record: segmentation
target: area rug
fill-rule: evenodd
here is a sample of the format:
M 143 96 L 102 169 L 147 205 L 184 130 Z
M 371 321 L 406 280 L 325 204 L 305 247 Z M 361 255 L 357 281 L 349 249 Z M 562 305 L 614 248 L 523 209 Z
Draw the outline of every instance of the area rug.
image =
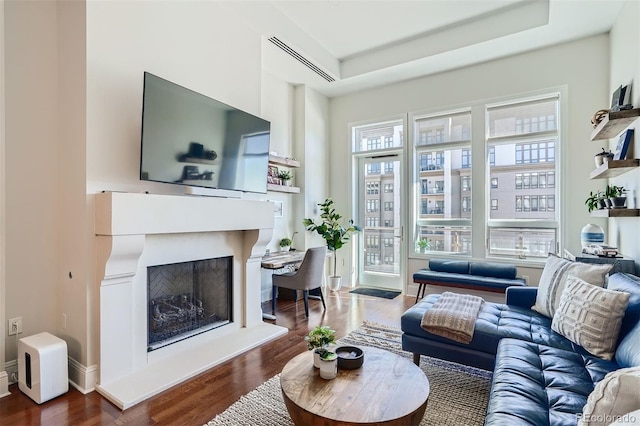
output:
M 373 288 L 357 288 L 350 291 L 350 293 L 359 294 L 370 296 L 383 298 L 388 299 L 393 299 L 401 293 L 398 291 L 394 291 L 377 289 Z
M 429 380 L 431 389 L 426 412 L 420 426 L 436 426 L 483 425 L 487 406 L 491 379 L 491 372 L 423 356 L 420 365 Z M 208 423 L 207 426 L 293 426 L 282 397 L 278 374 L 246 395 Z M 362 326 L 337 342 L 337 343 L 378 347 L 398 354 L 411 360 L 413 355 L 401 350 L 401 330 L 366 322 Z

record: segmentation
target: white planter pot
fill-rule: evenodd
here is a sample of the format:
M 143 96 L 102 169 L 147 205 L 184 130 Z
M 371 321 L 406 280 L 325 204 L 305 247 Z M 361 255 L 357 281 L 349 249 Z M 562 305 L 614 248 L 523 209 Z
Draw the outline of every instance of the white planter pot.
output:
M 313 352 L 313 364 L 315 368 L 320 368 L 321 362 L 320 356 L 316 349 Z
M 329 360 L 320 359 L 320 377 L 327 380 L 335 378 L 337 375 L 337 357 Z
M 290 246 L 283 246 L 285 247 L 280 247 L 280 251 L 283 252 L 288 252 L 290 250 Z
M 337 291 L 341 288 L 341 284 L 342 278 L 339 276 L 330 276 L 329 279 L 329 289 L 332 291 Z

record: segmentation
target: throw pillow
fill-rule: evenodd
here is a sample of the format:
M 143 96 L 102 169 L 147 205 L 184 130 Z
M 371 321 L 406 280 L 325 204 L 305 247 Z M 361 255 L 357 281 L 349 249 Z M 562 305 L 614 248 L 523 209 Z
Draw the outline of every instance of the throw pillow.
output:
M 568 276 L 573 275 L 589 283 L 600 287 L 604 286 L 606 275 L 612 269 L 613 265 L 609 264 L 591 264 L 571 261 L 564 259 L 552 254 L 549 254 L 539 282 L 536 301 L 532 309 L 547 317 L 552 318 L 557 309 Z
M 580 420 L 579 425 L 602 426 L 607 425 L 618 420 L 620 417 L 640 408 L 640 394 L 638 390 L 640 387 L 640 367 L 633 367 L 616 370 L 609 373 L 599 382 L 598 382 L 589 396 L 583 410 Z
M 581 346 L 590 353 L 607 360 L 611 360 L 614 354 L 621 323 L 630 297 L 629 293 L 600 288 L 570 275 L 560 300 L 559 306 L 552 320 L 551 328 L 573 342 Z

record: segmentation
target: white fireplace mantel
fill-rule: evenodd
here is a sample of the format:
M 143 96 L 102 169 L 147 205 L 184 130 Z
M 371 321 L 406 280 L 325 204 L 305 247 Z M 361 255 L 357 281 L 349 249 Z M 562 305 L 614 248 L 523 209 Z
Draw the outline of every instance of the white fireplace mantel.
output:
M 262 322 L 260 261 L 273 232 L 273 206 L 271 202 L 239 199 L 131 193 L 106 192 L 95 195 L 95 231 L 97 242 L 98 282 L 100 286 L 100 367 L 98 391 L 120 408 L 125 409 L 195 375 L 287 332 L 286 328 Z M 146 267 L 156 264 L 198 259 L 200 255 L 213 257 L 232 255 L 234 260 L 233 299 L 233 318 L 231 324 L 214 329 L 147 354 Z

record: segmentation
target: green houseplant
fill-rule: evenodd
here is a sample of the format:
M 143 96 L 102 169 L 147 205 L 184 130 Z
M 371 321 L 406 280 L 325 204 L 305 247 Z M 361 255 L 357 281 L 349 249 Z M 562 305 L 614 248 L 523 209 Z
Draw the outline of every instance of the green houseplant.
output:
M 310 331 L 308 335 L 304 338 L 307 343 L 308 350 L 314 350 L 314 366 L 318 368 L 320 367 L 320 358 L 322 357 L 326 358 L 330 352 L 328 348 L 330 344 L 335 343 L 336 336 L 335 331 L 328 326 L 317 326 Z
M 282 185 L 290 185 L 291 182 L 290 182 L 293 176 L 292 176 L 291 172 L 287 171 L 288 170 L 284 170 L 279 172 L 278 177 L 281 179 Z
M 627 192 L 623 186 L 607 185 L 606 191 L 606 195 L 608 198 L 610 204 L 610 208 L 625 208 L 626 198 L 627 197 L 623 195 Z
M 341 285 L 341 277 L 337 275 L 337 260 L 336 251 L 341 248 L 350 238 L 351 234 L 362 229 L 354 224 L 352 220 L 344 221 L 342 216 L 335 211 L 334 202 L 331 198 L 327 198 L 323 203 L 319 203 L 322 212 L 320 216 L 321 222 L 315 223 L 313 219 L 307 218 L 303 219 L 303 224 L 308 231 L 316 232 L 325 239 L 328 250 L 333 252 L 334 261 L 333 264 L 333 274 L 330 278 L 330 289 L 334 291 L 338 290 Z
M 605 199 L 605 194 L 601 191 L 596 191 L 595 194 L 592 190 L 589 195 L 585 201 L 585 205 L 587 206 L 589 212 L 598 209 L 603 209 L 607 206 L 604 201 Z
M 281 251 L 285 251 L 285 252 L 289 250 L 292 243 L 291 239 L 284 237 L 286 238 L 282 238 L 279 242 L 279 244 Z
M 430 243 L 428 239 L 424 238 L 421 238 L 417 240 L 416 244 L 418 248 L 420 253 L 425 253 L 426 250 L 430 248 Z

